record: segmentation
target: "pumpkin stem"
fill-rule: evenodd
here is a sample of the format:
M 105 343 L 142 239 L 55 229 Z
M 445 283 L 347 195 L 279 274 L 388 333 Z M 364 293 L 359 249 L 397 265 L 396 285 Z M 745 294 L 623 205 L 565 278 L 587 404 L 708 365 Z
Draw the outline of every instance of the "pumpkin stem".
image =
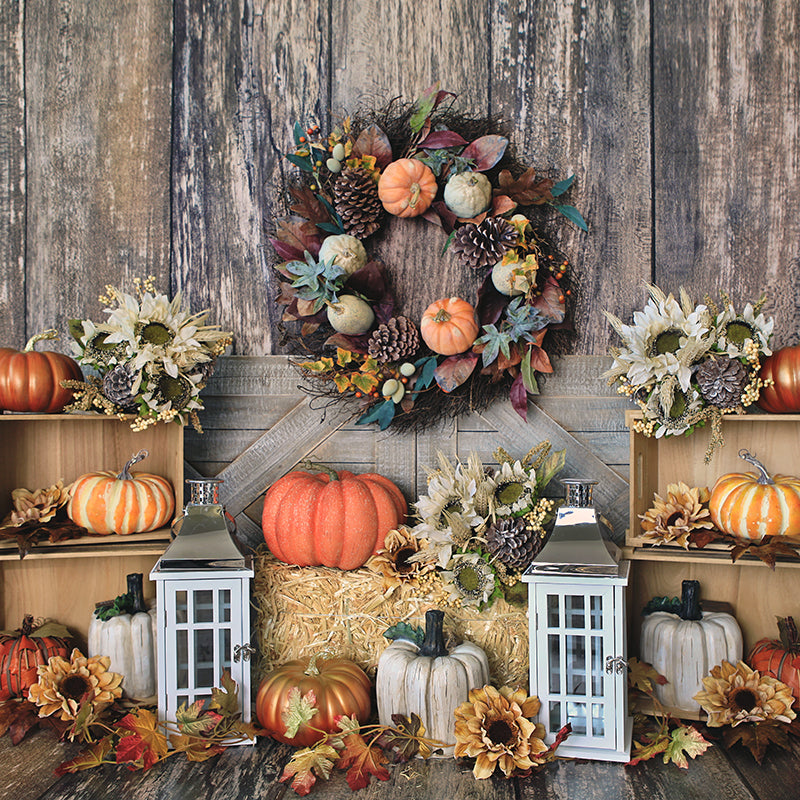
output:
M 144 601 L 143 592 L 143 573 L 131 573 L 126 576 L 127 586 L 127 594 L 131 597 L 132 605 L 132 614 L 147 612 L 147 608 Z
M 800 652 L 800 637 L 795 623 L 792 616 L 788 616 L 784 618 L 778 616 L 778 624 L 780 639 L 784 649 L 792 653 L 796 653 Z
M 40 341 L 59 338 L 59 332 L 55 329 L 48 329 L 31 337 L 28 341 L 23 351 L 24 352 L 29 352 L 33 351 L 35 345 Z
M 326 465 L 308 459 L 304 459 L 300 461 L 298 466 L 303 470 L 320 472 L 328 475 L 331 481 L 339 481 L 339 474 L 332 468 Z
M 27 614 L 24 617 L 21 628 L 21 634 L 24 636 L 29 636 L 33 629 L 33 615 Z
M 316 664 L 318 656 L 317 654 L 313 654 L 310 658 L 307 666 L 304 672 L 305 675 L 310 676 L 319 675 L 320 671 Z
M 451 318 L 451 314 L 444 309 L 439 309 L 432 321 L 438 323 L 444 323 L 448 322 Z
M 760 461 L 747 450 L 743 448 L 738 453 L 739 457 L 756 467 L 759 470 L 760 474 L 757 481 L 759 485 L 773 485 L 774 482 L 764 466 Z
M 421 192 L 421 187 L 418 182 L 414 182 L 410 188 L 410 192 L 409 207 L 413 209 L 415 208 L 420 196 Z
M 116 477 L 117 480 L 132 480 L 132 476 L 129 469 L 135 464 L 143 460 L 149 455 L 148 451 L 143 449 L 133 456 L 131 458 L 125 465 L 120 473 Z
M 434 657 L 446 656 L 448 652 L 444 642 L 442 626 L 443 626 L 444 612 L 437 609 L 431 609 L 426 612 L 425 619 L 426 632 L 424 640 L 419 650 L 419 656 Z
M 683 620 L 698 620 L 702 619 L 702 612 L 700 606 L 700 585 L 698 580 L 683 580 L 682 585 L 681 604 L 678 613 L 679 617 Z

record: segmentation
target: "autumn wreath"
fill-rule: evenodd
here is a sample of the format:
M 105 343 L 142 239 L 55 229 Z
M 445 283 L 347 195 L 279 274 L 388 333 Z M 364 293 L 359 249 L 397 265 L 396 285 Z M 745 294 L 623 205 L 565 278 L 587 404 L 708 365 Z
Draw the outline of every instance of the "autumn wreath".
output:
M 276 302 L 282 307 L 283 343 L 306 358 L 295 363 L 310 380 L 304 391 L 333 403 L 353 403 L 357 424 L 376 423 L 383 429 L 422 429 L 442 417 L 484 408 L 499 395 L 509 393 L 514 408 L 525 418 L 528 394 L 538 394 L 536 374 L 553 371 L 543 341 L 548 330 L 567 326 L 568 264 L 537 228 L 534 211 L 550 205 L 584 231 L 587 226 L 577 209 L 559 201 L 574 179 L 556 182 L 517 161 L 495 118 L 470 118 L 453 109 L 454 94 L 432 87 L 411 104 L 395 100 L 382 109 L 354 114 L 326 135 L 316 126 L 294 125 L 294 149 L 285 156 L 298 170 L 286 184 L 290 215 L 276 220 L 271 241 L 280 261 L 275 266 L 281 289 Z M 444 249 L 456 255 L 459 267 L 475 273 L 476 298 L 432 297 L 421 319 L 411 319 L 395 306 L 390 269 L 369 255 L 364 243 L 394 217 L 418 217 L 442 228 Z

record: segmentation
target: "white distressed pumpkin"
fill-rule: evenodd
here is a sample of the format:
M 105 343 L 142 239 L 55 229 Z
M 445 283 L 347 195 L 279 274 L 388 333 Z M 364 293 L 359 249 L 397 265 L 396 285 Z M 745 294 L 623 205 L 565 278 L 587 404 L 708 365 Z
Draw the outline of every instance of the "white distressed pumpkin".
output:
M 365 265 L 367 261 L 367 255 L 364 247 L 360 240 L 350 234 L 339 234 L 326 237 L 323 241 L 318 254 L 318 261 L 332 262 L 342 268 L 347 275 L 351 275 Z
M 655 696 L 667 707 L 696 712 L 700 710 L 700 706 L 692 697 L 703 689 L 702 678 L 708 675 L 713 667 L 725 660 L 735 665 L 743 657 L 743 642 L 741 630 L 733 615 L 721 612 L 699 612 L 699 584 L 695 581 L 683 581 L 681 613 L 656 612 L 648 615 L 643 621 L 641 631 L 641 658 L 667 678 L 668 684 L 655 686 Z
M 455 740 L 455 709 L 468 699 L 469 690 L 486 685 L 489 681 L 489 666 L 485 652 L 475 644 L 465 642 L 448 652 L 444 645 L 442 633 L 443 611 L 431 610 L 426 613 L 426 637 L 421 647 L 407 640 L 397 640 L 386 648 L 379 659 L 376 681 L 377 702 L 380 725 L 392 725 L 391 714 L 418 714 L 426 731 L 426 736 L 447 743 L 444 755 L 451 758 Z
M 488 209 L 491 204 L 492 196 L 492 189 L 490 181 L 483 173 L 468 171 L 452 175 L 445 186 L 443 198 L 446 205 L 458 218 L 470 219 L 475 217 Z
M 369 304 L 355 295 L 341 295 L 336 302 L 329 304 L 327 312 L 327 317 L 330 324 L 337 332 L 347 335 L 360 335 L 367 332 L 375 320 L 374 312 Z

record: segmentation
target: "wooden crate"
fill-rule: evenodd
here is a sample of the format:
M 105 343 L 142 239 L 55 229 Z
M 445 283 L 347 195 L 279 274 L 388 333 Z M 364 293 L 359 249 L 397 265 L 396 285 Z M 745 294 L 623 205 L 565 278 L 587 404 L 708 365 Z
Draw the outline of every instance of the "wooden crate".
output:
M 170 539 L 169 528 L 127 536 L 92 536 L 55 544 L 44 543 L 36 547 L 21 561 L 14 541 L 0 542 L 0 628 L 11 629 L 19 625 L 25 613 L 56 619 L 76 633 L 78 645 L 84 646 L 92 609 L 97 602 L 113 598 L 126 589 L 125 575 L 132 572 L 144 573 L 145 597 L 155 597 L 155 589 L 147 576 Z M 137 433 L 130 429 L 128 421 L 92 414 L 68 415 L 0 414 L 0 435 L 5 457 L 0 463 L 0 515 L 5 516 L 11 508 L 11 491 L 19 486 L 33 490 L 49 486 L 62 478 L 66 485 L 85 472 L 99 470 L 120 470 L 129 458 L 141 449 L 147 449 L 150 455 L 137 468 L 167 477 L 176 489 L 176 514 L 183 506 L 183 428 L 175 424 L 159 424 Z
M 632 430 L 632 421 L 641 417 L 638 411 L 628 411 L 625 420 L 630 430 L 631 475 L 630 524 L 626 537 L 626 557 L 634 560 L 629 598 L 631 653 L 638 652 L 640 620 L 639 611 L 652 596 L 680 596 L 682 579 L 698 579 L 705 600 L 729 603 L 743 631 L 745 656 L 758 638 L 777 635 L 775 616 L 800 615 L 800 560 L 780 561 L 774 571 L 758 559 L 746 557 L 733 564 L 728 550 L 712 546 L 701 551 L 695 549 L 687 551 L 680 547 L 645 545 L 640 535 L 640 516 L 651 506 L 654 492 L 664 495 L 667 485 L 681 480 L 691 486 L 712 486 L 719 476 L 728 472 L 750 471 L 751 467 L 738 457 L 739 450 L 745 448 L 762 461 L 771 473 L 800 474 L 800 415 L 751 414 L 725 416 L 723 424 L 724 446 L 717 449 L 709 463 L 703 461 L 711 432 L 704 428 L 687 437 L 648 438 Z

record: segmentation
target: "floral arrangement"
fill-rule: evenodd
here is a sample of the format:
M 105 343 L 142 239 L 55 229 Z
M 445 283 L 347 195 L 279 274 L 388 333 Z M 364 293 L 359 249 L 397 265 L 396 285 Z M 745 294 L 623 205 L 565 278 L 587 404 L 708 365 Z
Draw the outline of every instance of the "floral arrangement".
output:
M 106 322 L 96 323 L 90 320 L 70 320 L 70 331 L 75 340 L 73 346 L 78 362 L 97 372 L 85 381 L 64 381 L 63 385 L 74 390 L 75 401 L 65 410 L 97 410 L 109 415 L 136 414 L 130 428 L 139 431 L 159 421 L 191 422 L 198 431 L 202 431 L 197 413 L 203 407 L 199 395 L 213 371 L 216 359 L 232 341 L 232 334 L 206 323 L 208 311 L 193 314 L 182 308 L 180 292 L 171 301 L 165 294 L 155 294 L 153 275 L 144 280 L 134 279 L 135 295 L 128 294 L 113 286 L 106 286 L 106 294 L 99 298 L 108 317 Z
M 707 422 L 712 424 L 712 438 L 706 460 L 718 444 L 722 444 L 721 419 L 723 414 L 739 413 L 758 400 L 763 383 L 759 376 L 761 357 L 771 355 L 769 344 L 775 322 L 761 313 L 763 299 L 753 305 L 748 303 L 740 313 L 725 296 L 721 308 L 709 300 L 704 304 L 695 306 L 684 289 L 680 290 L 680 301 L 652 284 L 649 288 L 650 297 L 643 311 L 635 311 L 633 325 L 626 325 L 618 317 L 606 312 L 606 316 L 623 342 L 623 347 L 610 349 L 614 360 L 612 368 L 604 374 L 611 384 L 618 384 L 618 392 L 632 398 L 642 410 L 643 419 L 634 423 L 636 430 L 648 436 L 660 437 L 688 433 Z
M 383 577 L 388 593 L 399 590 L 435 594 L 437 602 L 447 605 L 468 605 L 483 606 L 502 594 L 513 601 L 519 587 L 519 578 L 543 544 L 546 524 L 552 519 L 556 502 L 540 494 L 564 465 L 565 451 L 552 452 L 548 442 L 541 442 L 521 460 L 515 460 L 501 448 L 494 453 L 500 468 L 486 468 L 474 453 L 466 463 L 453 463 L 440 452 L 438 469 L 429 472 L 428 492 L 415 503 L 418 524 L 389 532 L 382 551 L 371 557 L 366 566 Z
M 574 178 L 556 182 L 519 163 L 508 151 L 508 139 L 498 133 L 493 119 L 469 119 L 452 110 L 453 94 L 433 87 L 411 104 L 393 102 L 383 110 L 347 118 L 330 133 L 294 124 L 294 150 L 285 156 L 300 172 L 288 188 L 292 216 L 277 220 L 272 244 L 281 262 L 275 265 L 281 289 L 277 302 L 283 307 L 283 322 L 296 323 L 295 346 L 312 357 L 297 363 L 312 385 L 308 392 L 336 403 L 350 403 L 360 424 L 375 423 L 383 429 L 423 428 L 440 418 L 487 405 L 502 392 L 509 392 L 513 407 L 525 418 L 528 394 L 538 394 L 537 374 L 553 371 L 543 341 L 548 330 L 565 326 L 568 264 L 535 228 L 530 212 L 549 204 L 583 230 L 588 229 L 578 210 L 560 201 Z M 388 268 L 369 257 L 363 242 L 382 229 L 393 216 L 421 218 L 444 229 L 444 247 L 456 255 L 460 267 L 476 274 L 477 301 L 433 298 L 421 321 L 411 319 L 395 307 Z

